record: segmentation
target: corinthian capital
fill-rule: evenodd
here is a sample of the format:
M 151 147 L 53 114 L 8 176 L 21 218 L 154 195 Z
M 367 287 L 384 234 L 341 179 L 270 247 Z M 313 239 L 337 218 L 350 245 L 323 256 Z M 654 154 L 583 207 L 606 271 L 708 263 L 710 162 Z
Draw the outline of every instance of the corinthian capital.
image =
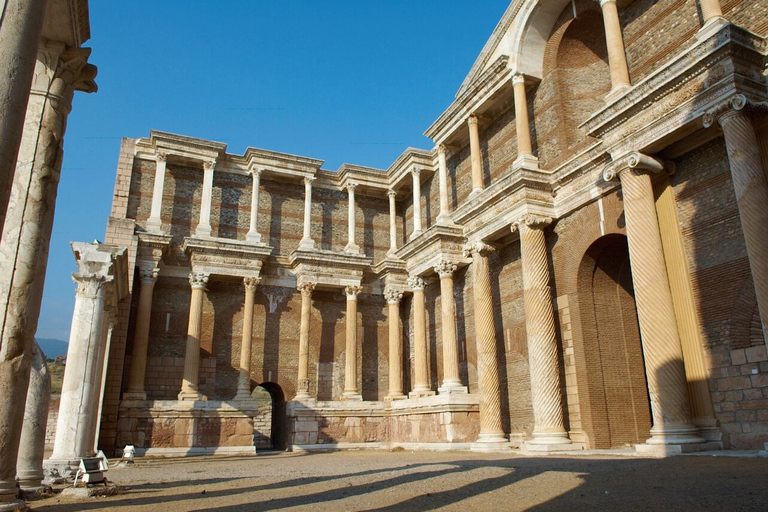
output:
M 215 167 L 215 160 L 207 160 L 203 162 L 203 167 L 205 171 L 213 171 Z
M 413 167 L 412 167 L 410 171 L 412 175 L 416 178 L 418 178 L 420 174 L 421 170 L 421 168 L 415 166 Z
M 426 285 L 425 281 L 421 278 L 417 276 L 409 277 L 407 281 L 408 285 L 412 290 L 417 291 L 417 290 L 422 291 L 424 290 Z
M 358 296 L 362 289 L 360 286 L 348 286 L 344 289 L 347 299 L 350 300 L 356 300 Z
M 256 288 L 258 285 L 261 279 L 260 277 L 252 276 L 248 276 L 243 279 L 244 286 L 246 291 L 251 292 L 255 292 Z
M 387 288 L 384 293 L 384 297 L 388 304 L 398 304 L 403 296 L 403 292 L 401 291 L 390 288 Z
M 316 283 L 312 282 L 305 282 L 299 285 L 298 286 L 298 290 L 301 292 L 302 296 L 311 297 L 311 295 L 316 286 Z
M 194 289 L 204 289 L 208 282 L 209 278 L 209 274 L 204 272 L 191 272 L 189 275 L 189 280 L 190 286 Z
M 160 268 L 152 264 L 150 265 L 140 265 L 138 266 L 140 278 L 142 284 L 153 284 L 155 283 L 159 273 Z
M 157 152 L 155 156 L 156 161 L 159 162 L 166 162 L 167 160 L 167 153 L 165 152 Z
M 524 226 L 530 229 L 542 229 L 546 227 L 554 220 L 550 217 L 531 214 L 526 214 L 519 219 L 513 222 L 511 226 L 511 231 L 514 233 Z
M 346 187 L 348 191 L 354 191 L 354 190 L 358 185 L 358 183 L 353 181 L 349 181 L 348 183 L 347 181 Z
M 94 298 L 103 292 L 106 284 L 114 280 L 114 277 L 97 274 L 83 274 L 73 273 L 72 278 L 77 286 L 76 295 L 80 297 L 90 298 Z
M 468 245 L 465 248 L 465 255 L 474 255 L 476 254 L 485 257 L 494 252 L 496 248 L 480 240 Z
M 452 262 L 448 261 L 443 261 L 434 267 L 434 271 L 438 274 L 440 278 L 453 276 L 452 275 L 458 268 L 456 264 Z

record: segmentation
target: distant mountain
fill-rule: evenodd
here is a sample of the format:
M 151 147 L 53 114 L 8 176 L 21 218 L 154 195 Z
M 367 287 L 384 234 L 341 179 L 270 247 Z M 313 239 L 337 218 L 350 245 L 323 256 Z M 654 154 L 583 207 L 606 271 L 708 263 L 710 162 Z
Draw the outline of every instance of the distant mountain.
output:
M 59 356 L 63 356 L 67 354 L 68 347 L 68 343 L 65 341 L 57 339 L 36 338 L 37 341 L 47 358 L 54 359 Z

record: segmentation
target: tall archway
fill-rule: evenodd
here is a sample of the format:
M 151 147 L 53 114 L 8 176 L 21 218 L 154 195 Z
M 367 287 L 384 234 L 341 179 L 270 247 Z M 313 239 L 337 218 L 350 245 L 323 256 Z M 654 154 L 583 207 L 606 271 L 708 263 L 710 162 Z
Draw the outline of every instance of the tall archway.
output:
M 287 429 L 286 402 L 284 393 L 278 384 L 271 382 L 265 382 L 255 387 L 251 394 L 259 404 L 259 415 L 255 418 L 254 433 L 254 440 L 257 449 L 285 450 L 287 446 Z
M 635 303 L 627 241 L 624 235 L 611 234 L 601 237 L 588 248 L 579 267 L 578 284 L 583 340 L 575 349 L 583 351 L 586 380 L 578 386 L 584 428 L 591 448 L 616 448 L 642 442 L 648 438 L 651 425 L 650 403 Z

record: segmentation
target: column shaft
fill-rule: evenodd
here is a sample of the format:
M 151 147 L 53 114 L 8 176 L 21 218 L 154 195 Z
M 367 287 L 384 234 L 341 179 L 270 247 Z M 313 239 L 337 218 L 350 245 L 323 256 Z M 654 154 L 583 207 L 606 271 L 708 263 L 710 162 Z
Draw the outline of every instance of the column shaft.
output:
M 140 277 L 139 299 L 136 320 L 136 326 L 131 357 L 131 363 L 127 390 L 122 397 L 127 400 L 147 400 L 144 385 L 145 377 L 149 331 L 152 307 L 153 289 L 159 270 L 153 262 L 152 266 L 139 267 Z
M 2 19 L 0 21 L 0 77 L 0 153 L 0 226 L 3 225 L 14 176 L 34 72 L 39 42 L 41 38 L 46 5 L 46 1 L 5 1 Z M 4 472 L 0 471 L 0 480 L 5 478 Z M 0 496 L 0 502 L 5 501 L 4 496 Z M 9 475 L 12 480 L 16 475 Z
M 146 227 L 148 231 L 160 232 L 162 223 L 161 219 L 165 177 L 166 173 L 167 157 L 166 153 L 158 153 L 156 156 L 156 168 L 154 182 L 152 199 L 150 215 L 146 222 Z
M 205 399 L 199 391 L 198 385 L 200 350 L 200 340 L 203 303 L 205 288 L 208 281 L 208 275 L 199 272 L 190 274 L 191 295 L 187 337 L 182 384 L 179 400 L 198 400 Z
M 472 188 L 472 194 L 476 194 L 483 190 L 484 186 L 482 168 L 482 157 L 479 133 L 478 118 L 474 115 L 470 115 L 468 119 L 469 136 L 470 142 L 471 164 Z
M 734 189 L 756 294 L 758 309 L 762 323 L 764 336 L 768 346 L 768 237 L 765 230 L 768 225 L 768 182 L 766 171 L 762 166 L 760 145 L 750 118 L 742 111 L 734 110 L 721 117 L 719 121 L 722 127 L 726 144 Z
M 308 368 L 309 342 L 310 323 L 311 313 L 311 297 L 315 284 L 313 283 L 304 283 L 298 288 L 301 292 L 302 298 L 300 329 L 299 351 L 298 372 L 296 400 L 310 399 L 309 389 Z
M 349 200 L 348 198 L 348 242 L 345 248 L 345 252 L 355 254 L 359 254 L 359 247 L 355 241 L 355 194 L 354 190 L 358 184 L 351 182 L 347 184 Z
M 34 342 L 32 356 L 32 368 L 30 375 L 23 425 L 17 462 L 17 474 L 19 483 L 22 489 L 38 489 L 42 488 L 43 470 L 43 463 L 45 448 L 45 439 L 51 390 L 51 377 L 47 365 L 45 357 L 38 344 Z
M 261 241 L 261 235 L 258 231 L 258 217 L 259 203 L 260 181 L 261 170 L 255 169 L 251 171 L 252 179 L 252 192 L 249 230 L 246 237 L 247 242 L 260 243 Z
M 210 223 L 210 219 L 212 196 L 215 161 L 205 161 L 203 164 L 204 170 L 202 195 L 201 198 L 200 219 L 196 231 L 196 235 L 201 236 L 210 236 L 212 231 Z
M 423 279 L 417 277 L 413 277 L 408 280 L 409 284 L 413 291 L 413 299 L 414 363 L 414 380 L 413 389 L 409 396 L 412 398 L 435 394 L 430 389 L 428 370 L 428 351 L 426 333 L 426 314 L 424 288 L 425 286 Z
M 720 0 L 699 0 L 699 4 L 701 9 L 704 24 L 706 24 L 712 20 L 718 18 L 722 18 L 723 14 L 720 4 Z
M 497 355 L 496 336 L 491 288 L 491 279 L 489 261 L 489 255 L 494 249 L 488 245 L 480 242 L 472 245 L 472 253 L 473 261 L 472 265 L 475 330 L 477 353 L 477 374 L 480 393 L 480 429 L 479 442 L 507 442 L 503 429 L 501 411 L 501 395 Z
M 390 247 L 387 254 L 391 256 L 395 254 L 397 250 L 397 237 L 396 214 L 396 192 L 393 190 L 389 190 L 387 194 L 389 199 L 389 211 L 390 215 L 389 219 L 390 237 Z
M 647 444 L 676 444 L 702 441 L 691 421 L 682 351 L 665 262 L 651 179 L 647 172 L 624 167 L 619 172 L 623 194 L 630 262 L 647 376 L 653 425 Z
M 443 379 L 442 384 L 438 391 L 442 394 L 447 394 L 460 392 L 467 393 L 467 388 L 461 385 L 459 374 L 459 365 L 458 342 L 456 334 L 456 314 L 453 285 L 453 273 L 458 266 L 450 262 L 443 262 L 434 268 L 440 277 L 441 299 L 441 307 L 442 317 L 441 321 L 443 360 Z
M 239 368 L 239 372 L 238 387 L 235 399 L 240 400 L 246 400 L 251 398 L 250 376 L 251 354 L 253 327 L 253 317 L 255 297 L 255 293 L 259 280 L 257 277 L 244 277 L 245 300 L 243 318 L 243 327 Z
M 535 423 L 531 445 L 571 443 L 564 427 L 561 392 L 557 341 L 553 307 L 549 283 L 550 277 L 546 241 L 543 229 L 550 220 L 529 216 L 517 223 L 520 235 L 524 298 L 524 304 L 531 384 L 532 403 Z
M 403 295 L 402 292 L 390 289 L 385 292 L 385 298 L 388 304 L 389 358 L 389 390 L 385 399 L 390 400 L 404 399 L 403 389 L 402 366 L 403 351 L 402 347 L 400 322 L 399 305 Z
M 612 85 L 612 92 L 626 88 L 630 86 L 630 81 L 625 50 L 616 0 L 600 0 L 600 4 L 602 9 L 611 77 Z
M 516 132 L 518 148 L 518 159 L 522 156 L 533 156 L 527 101 L 524 76 L 518 74 L 513 77 L 513 86 L 515 109 Z
M 437 149 L 438 154 L 439 188 L 440 210 L 436 221 L 441 224 L 450 224 L 451 220 L 448 195 L 448 185 L 446 153 L 447 150 L 444 145 L 439 145 Z
M 420 170 L 418 169 L 411 170 L 413 187 L 413 231 L 410 237 L 412 239 L 420 235 L 422 231 L 421 208 Z
M 315 248 L 315 243 L 311 236 L 311 219 L 312 197 L 312 181 L 316 178 L 312 177 L 304 177 L 305 189 L 305 201 L 303 227 L 303 236 L 300 242 L 299 248 L 305 250 L 311 250 Z
M 354 286 L 349 286 L 344 290 L 347 298 L 346 305 L 346 337 L 345 360 L 345 385 L 343 396 L 343 400 L 363 400 L 357 382 L 357 306 L 357 297 L 360 292 L 360 287 Z

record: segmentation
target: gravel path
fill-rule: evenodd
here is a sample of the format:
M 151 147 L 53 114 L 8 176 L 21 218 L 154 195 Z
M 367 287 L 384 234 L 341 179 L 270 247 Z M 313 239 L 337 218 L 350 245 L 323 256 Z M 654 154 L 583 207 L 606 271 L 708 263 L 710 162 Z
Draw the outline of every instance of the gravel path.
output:
M 195 458 L 140 460 L 130 468 L 109 470 L 108 477 L 114 483 L 131 487 L 125 493 L 109 498 L 91 498 L 75 501 L 58 496 L 29 503 L 37 511 L 98 511 L 124 512 L 144 510 L 179 511 L 205 510 L 210 511 L 304 510 L 320 511 L 365 510 L 389 511 L 430 510 L 554 511 L 595 510 L 729 510 L 768 511 L 768 459 L 718 456 L 682 456 L 665 459 L 590 456 L 570 457 L 542 457 L 487 455 L 470 453 L 388 452 L 338 452 L 325 454 L 271 453 L 254 457 L 199 457 Z

